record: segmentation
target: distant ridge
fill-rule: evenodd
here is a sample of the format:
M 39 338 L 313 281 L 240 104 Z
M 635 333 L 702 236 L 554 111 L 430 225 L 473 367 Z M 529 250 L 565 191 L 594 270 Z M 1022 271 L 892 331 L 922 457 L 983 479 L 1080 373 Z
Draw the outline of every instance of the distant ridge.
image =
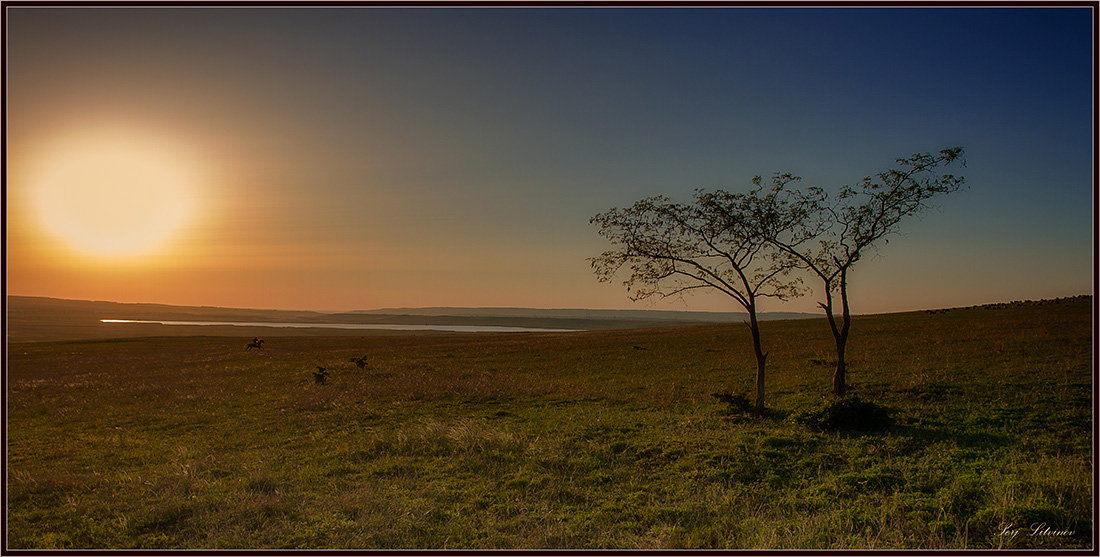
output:
M 257 309 L 78 300 L 8 295 L 7 300 L 7 341 L 12 342 L 151 337 L 158 336 L 226 336 L 240 338 L 286 336 L 302 336 L 428 334 L 390 329 L 376 331 L 323 328 L 323 324 L 502 326 L 539 329 L 600 330 L 670 327 L 745 322 L 748 314 L 737 312 L 642 310 L 436 307 L 416 308 L 389 308 L 335 312 Z M 969 307 L 917 310 L 930 314 L 961 310 L 985 310 L 1034 305 L 1058 306 L 1085 301 L 1089 295 L 1044 300 L 995 303 Z M 103 319 L 128 320 L 218 322 L 214 325 L 108 324 Z M 767 312 L 759 315 L 760 320 L 780 320 L 822 318 L 821 314 L 789 312 Z M 276 328 L 265 323 L 319 324 L 317 327 Z M 233 322 L 251 323 L 257 326 L 237 326 Z
M 8 295 L 9 307 L 29 305 L 88 309 L 92 308 L 126 312 L 139 312 L 143 316 L 163 316 L 162 311 L 174 314 L 181 312 L 190 315 L 257 318 L 266 316 L 271 320 L 316 320 L 342 316 L 409 316 L 432 317 L 487 317 L 586 320 L 663 321 L 701 323 L 739 322 L 749 318 L 746 312 L 678 311 L 674 310 L 596 309 L 571 308 L 559 309 L 503 307 L 446 307 L 386 308 L 362 310 L 328 311 L 261 309 L 212 306 L 194 306 L 139 302 L 119 302 Z M 784 312 L 760 312 L 757 317 L 762 320 L 798 319 L 821 317 L 816 313 Z
M 575 319 L 620 319 L 656 321 L 683 321 L 701 323 L 739 322 L 748 319 L 748 314 L 744 312 L 721 312 L 658 310 L 635 310 L 583 309 L 577 308 L 563 309 L 516 308 L 512 307 L 425 307 L 421 308 L 387 308 L 368 310 L 357 310 L 349 313 L 377 315 L 462 316 L 493 317 L 517 317 Z M 820 317 L 820 314 L 796 312 L 761 312 L 757 317 L 764 320 L 798 319 Z
M 605 330 L 741 322 L 747 320 L 747 314 L 726 312 L 697 312 L 646 310 L 613 310 L 502 308 L 401 308 L 332 312 L 256 309 L 77 300 L 41 297 L 7 296 L 7 340 L 16 342 L 102 338 L 197 335 L 250 337 L 255 336 L 271 336 L 355 334 L 409 334 L 390 330 L 370 332 L 314 328 L 275 329 L 258 325 L 263 323 L 328 324 L 502 326 L 540 329 Z M 215 322 L 219 325 L 104 324 L 102 319 L 119 320 L 181 321 Z M 809 318 L 817 315 L 794 313 L 767 313 L 759 316 L 763 320 Z M 252 327 L 236 326 L 234 322 L 254 323 Z

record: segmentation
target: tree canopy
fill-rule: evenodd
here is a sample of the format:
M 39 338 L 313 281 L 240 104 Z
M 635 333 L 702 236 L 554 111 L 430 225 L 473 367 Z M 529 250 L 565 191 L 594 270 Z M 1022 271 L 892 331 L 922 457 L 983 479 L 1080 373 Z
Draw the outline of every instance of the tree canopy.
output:
M 796 265 L 811 272 L 821 281 L 824 300 L 818 303 L 825 312 L 837 348 L 837 365 L 833 383 L 834 393 L 839 396 L 845 393 L 845 349 L 851 325 L 847 286 L 849 272 L 868 250 L 888 241 L 888 236 L 898 232 L 903 221 L 928 209 L 934 199 L 956 191 L 964 186 L 965 178 L 943 170 L 954 164 L 965 166 L 962 147 L 951 147 L 935 153 L 920 153 L 897 160 L 894 168 L 866 177 L 855 186 L 844 186 L 833 197 L 820 187 L 796 189 L 789 186 L 800 179 L 789 174 L 773 175 L 771 188 L 765 189 L 759 176 L 754 179 L 755 188 L 749 195 L 753 200 L 757 221 L 764 224 L 763 234 L 767 242 L 792 259 Z M 840 321 L 834 315 L 835 295 L 840 297 Z
M 749 192 L 696 190 L 691 203 L 677 203 L 664 196 L 647 197 L 626 208 L 613 208 L 590 219 L 613 247 L 590 261 L 599 281 L 610 282 L 626 270 L 624 284 L 632 300 L 675 297 L 696 289 L 714 289 L 736 300 L 748 313 L 757 365 L 757 407 L 762 410 L 765 359 L 757 316 L 758 300 L 764 296 L 785 300 L 802 293 L 801 280 L 794 271 L 806 270 L 821 281 L 824 300 L 820 301 L 836 343 L 837 367 L 834 377 L 834 393 L 845 394 L 845 349 L 851 325 L 847 286 L 849 271 L 868 252 L 897 232 L 902 221 L 929 208 L 935 198 L 961 189 L 966 180 L 944 170 L 955 163 L 965 166 L 962 147 L 951 147 L 935 153 L 920 153 L 896 160 L 896 166 L 844 187 L 833 195 L 818 187 L 797 188 L 800 178 L 788 173 L 775 173 L 767 183 L 757 175 Z M 835 296 L 839 295 L 841 318 L 835 317 Z
M 608 283 L 624 269 L 628 272 L 623 283 L 634 301 L 653 297 L 675 297 L 696 289 L 713 289 L 732 297 L 748 312 L 754 350 L 757 360 L 757 408 L 762 410 L 764 405 L 764 370 L 767 353 L 762 350 L 757 312 L 757 300 L 762 297 L 786 299 L 797 293 L 800 280 L 790 275 L 796 264 L 791 258 L 783 256 L 770 245 L 755 212 L 752 198 L 746 194 L 696 190 L 692 204 L 676 203 L 663 196 L 645 198 L 626 208 L 614 208 L 592 218 L 590 222 L 599 226 L 599 233 L 610 241 L 614 248 L 590 260 L 598 279 Z

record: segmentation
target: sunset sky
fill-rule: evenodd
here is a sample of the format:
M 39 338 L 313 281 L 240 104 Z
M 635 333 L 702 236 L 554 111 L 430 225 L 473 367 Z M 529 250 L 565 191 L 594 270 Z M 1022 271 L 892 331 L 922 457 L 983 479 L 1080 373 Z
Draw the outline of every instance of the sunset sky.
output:
M 598 283 L 586 260 L 609 247 L 587 220 L 596 213 L 659 193 L 686 201 L 695 187 L 746 190 L 753 175 L 789 170 L 806 183 L 833 189 L 889 167 L 896 157 L 958 145 L 966 147 L 968 189 L 950 196 L 857 266 L 851 276 L 852 311 L 867 313 L 1082 294 L 1092 292 L 1093 127 L 1092 12 L 1089 8 L 522 8 L 95 8 L 7 7 L 7 294 L 192 305 L 327 310 L 430 306 L 479 306 L 738 310 L 735 301 L 715 295 L 693 295 L 681 303 L 632 303 L 621 285 Z M 783 304 L 767 303 L 764 310 L 815 311 L 814 296 Z

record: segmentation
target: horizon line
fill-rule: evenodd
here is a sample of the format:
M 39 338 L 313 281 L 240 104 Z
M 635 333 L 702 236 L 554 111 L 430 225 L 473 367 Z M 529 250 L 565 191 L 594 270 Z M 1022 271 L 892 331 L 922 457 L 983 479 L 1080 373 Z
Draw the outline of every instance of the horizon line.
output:
M 280 312 L 304 312 L 326 314 L 411 310 L 429 310 L 438 309 L 461 310 L 524 310 L 547 311 L 599 311 L 622 312 L 679 313 L 708 314 L 718 315 L 727 314 L 739 314 L 748 315 L 748 311 L 729 311 L 626 308 L 627 309 L 608 308 L 559 307 L 549 308 L 510 306 L 453 306 L 383 307 L 368 309 L 328 310 L 306 309 L 287 309 L 176 304 L 157 302 L 123 302 L 112 300 L 103 300 L 68 298 L 14 294 L 6 293 L 4 304 L 7 308 L 7 298 L 32 298 L 73 302 L 110 303 L 125 305 L 148 305 L 185 308 L 238 310 Z M 930 307 L 897 311 L 862 313 L 854 313 L 851 315 L 878 315 L 952 309 L 960 309 L 992 305 L 1063 300 L 1079 298 L 1092 298 L 1094 293 L 1079 294 L 1049 298 L 1006 300 L 994 301 L 947 307 Z M 785 311 L 760 311 L 757 315 L 780 314 L 823 316 L 825 312 Z

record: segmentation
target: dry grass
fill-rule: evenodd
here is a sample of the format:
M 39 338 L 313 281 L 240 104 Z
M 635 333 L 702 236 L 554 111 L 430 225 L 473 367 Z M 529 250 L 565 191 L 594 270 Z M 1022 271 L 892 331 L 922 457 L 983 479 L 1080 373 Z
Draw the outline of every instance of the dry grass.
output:
M 769 356 L 768 401 L 776 417 L 732 421 L 710 395 L 720 390 L 749 391 L 755 367 L 742 325 L 556 334 L 505 334 L 291 338 L 273 340 L 264 352 L 243 352 L 241 338 L 191 337 L 9 345 L 8 538 L 11 548 L 595 548 L 1091 548 L 1091 300 L 1050 305 L 859 317 L 853 327 L 851 378 L 855 394 L 895 409 L 900 425 L 878 435 L 827 434 L 808 430 L 783 417 L 827 402 L 830 380 L 830 338 L 822 321 L 767 322 L 762 326 Z M 1062 537 L 997 536 L 1000 526 L 1044 521 L 1076 532 Z M 326 385 L 315 385 L 310 372 L 321 364 L 333 372 Z M 362 372 L 348 359 L 366 354 L 371 368 Z

